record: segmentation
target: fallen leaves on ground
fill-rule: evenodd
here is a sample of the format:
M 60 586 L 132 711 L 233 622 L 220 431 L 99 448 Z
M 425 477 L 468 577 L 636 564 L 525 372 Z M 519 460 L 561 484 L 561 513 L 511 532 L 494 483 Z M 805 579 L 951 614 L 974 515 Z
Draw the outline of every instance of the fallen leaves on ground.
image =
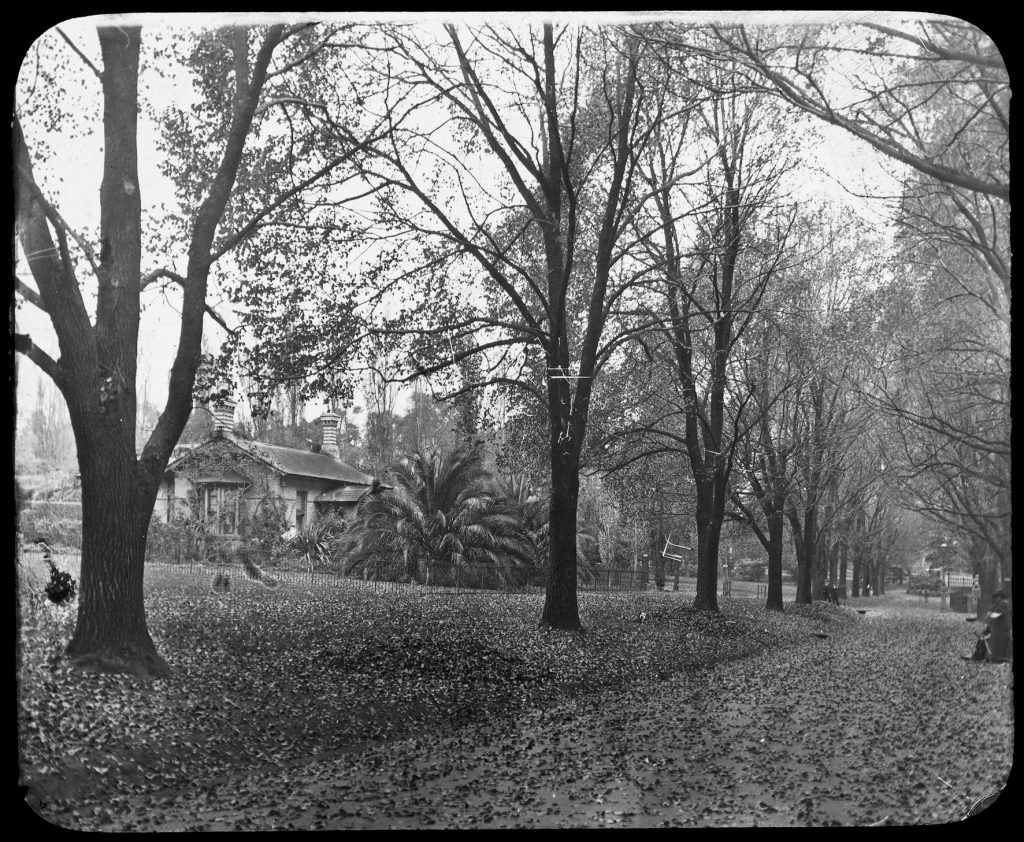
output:
M 680 594 L 581 594 L 582 635 L 538 629 L 543 594 L 322 591 L 290 586 L 270 591 L 245 583 L 223 596 L 173 570 L 147 574 L 147 611 L 158 648 L 176 670 L 173 678 L 155 682 L 70 672 L 59 653 L 73 629 L 74 614 L 23 594 L 19 700 L 22 765 L 32 804 L 53 822 L 82 829 L 263 829 L 273 827 L 415 827 L 871 823 L 888 814 L 894 823 L 950 821 L 1006 778 L 1010 760 L 1009 668 L 961 661 L 959 649 L 971 645 L 960 617 L 936 611 L 873 610 L 888 598 L 873 598 L 871 616 L 823 604 L 767 614 L 752 600 L 722 598 L 722 614 L 694 611 Z M 979 757 L 981 745 L 998 754 Z

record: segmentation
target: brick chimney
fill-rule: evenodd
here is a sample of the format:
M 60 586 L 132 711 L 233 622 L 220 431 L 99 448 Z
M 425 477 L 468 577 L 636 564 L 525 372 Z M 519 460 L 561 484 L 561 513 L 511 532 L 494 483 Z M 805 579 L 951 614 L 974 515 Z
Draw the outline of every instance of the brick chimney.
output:
M 213 399 L 211 405 L 211 410 L 214 417 L 214 435 L 230 434 L 234 425 L 234 418 L 237 402 L 229 385 L 224 382 L 211 389 Z
M 319 423 L 322 428 L 322 441 L 321 452 L 322 452 L 336 459 L 340 458 L 340 451 L 338 441 L 339 428 L 342 417 L 330 410 L 319 418 Z

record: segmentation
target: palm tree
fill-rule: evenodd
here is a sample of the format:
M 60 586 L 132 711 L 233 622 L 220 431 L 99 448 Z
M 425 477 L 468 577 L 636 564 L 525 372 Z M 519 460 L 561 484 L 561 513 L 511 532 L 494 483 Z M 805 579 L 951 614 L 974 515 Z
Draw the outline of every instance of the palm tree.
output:
M 513 507 L 500 495 L 477 450 L 459 448 L 443 453 L 415 453 L 391 467 L 393 485 L 363 499 L 359 504 L 349 571 L 381 577 L 387 556 L 402 558 L 402 579 L 430 584 L 449 572 L 460 581 L 480 581 L 482 567 L 506 586 L 516 578 L 516 572 L 534 559 L 535 547 Z

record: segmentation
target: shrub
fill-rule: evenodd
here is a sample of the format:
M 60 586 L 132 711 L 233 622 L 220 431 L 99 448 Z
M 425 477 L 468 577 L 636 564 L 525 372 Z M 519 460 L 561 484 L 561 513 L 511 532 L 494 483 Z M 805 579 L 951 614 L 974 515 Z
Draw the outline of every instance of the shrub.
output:
M 45 587 L 45 592 L 49 600 L 58 605 L 62 605 L 75 598 L 77 587 L 76 582 L 69 572 L 58 569 L 47 554 L 46 559 L 49 563 L 50 571 L 50 580 Z
M 261 500 L 252 516 L 248 519 L 248 537 L 260 547 L 268 560 L 276 560 L 288 553 L 289 547 L 288 543 L 282 536 L 289 528 L 283 504 L 278 498 L 268 495 Z
M 319 514 L 315 523 L 322 526 L 330 545 L 329 558 L 322 560 L 322 565 L 334 570 L 343 570 L 345 566 L 345 561 L 355 545 L 355 538 L 350 532 L 350 524 L 341 513 L 333 511 Z
M 154 561 L 184 563 L 205 561 L 210 554 L 215 538 L 207 534 L 206 524 L 201 521 L 184 518 L 178 518 L 167 524 L 155 516 L 151 519 L 148 532 L 146 554 L 147 560 Z
M 336 511 L 318 512 L 315 522 L 324 526 L 325 530 L 332 540 L 336 540 L 349 531 L 349 523 L 341 513 Z
M 155 516 L 151 518 L 147 535 L 146 558 L 150 561 L 174 562 L 184 560 L 187 544 L 190 539 L 181 521 L 166 523 Z
M 739 580 L 755 582 L 762 582 L 765 578 L 765 573 L 766 561 L 752 558 L 744 558 L 737 562 L 733 570 L 733 577 Z
M 290 541 L 292 550 L 301 560 L 305 569 L 312 573 L 316 569 L 325 567 L 331 559 L 332 547 L 332 537 L 330 531 L 330 524 L 324 521 L 317 521 L 312 524 L 306 526 Z

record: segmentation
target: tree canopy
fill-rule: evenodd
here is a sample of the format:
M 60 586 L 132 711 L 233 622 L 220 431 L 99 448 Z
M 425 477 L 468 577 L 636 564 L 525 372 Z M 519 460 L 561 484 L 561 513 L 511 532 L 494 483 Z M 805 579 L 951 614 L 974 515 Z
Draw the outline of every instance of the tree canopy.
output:
M 248 405 L 251 434 L 304 448 L 317 438 L 303 408 L 320 404 L 346 415 L 345 453 L 379 474 L 405 456 L 449 449 L 539 487 L 547 506 L 545 626 L 577 630 L 581 534 L 615 558 L 631 556 L 661 563 L 671 534 L 694 536 L 698 608 L 716 611 L 722 529 L 732 521 L 756 537 L 769 557 L 770 607 L 781 608 L 781 546 L 787 533 L 798 560 L 798 601 L 847 573 L 884 588 L 885 546 L 915 514 L 963 539 L 987 584 L 1009 576 L 1010 419 L 1009 77 L 993 38 L 956 18 L 889 13 L 822 25 L 684 21 L 668 15 L 593 22 L 576 17 L 381 20 L 320 16 L 175 29 L 115 20 L 102 22 L 91 45 L 83 28 L 53 29 L 34 45 L 22 68 L 13 123 L 17 240 L 15 349 L 51 380 L 66 404 L 82 478 L 85 531 L 76 656 L 98 668 L 166 672 L 145 628 L 141 586 L 146 534 L 161 477 L 180 435 L 203 434 L 191 415 L 195 396 L 218 384 Z M 154 401 L 138 370 L 146 301 L 161 291 L 181 314 L 167 358 L 167 391 Z M 103 135 L 95 218 L 80 220 L 59 206 L 60 178 L 77 164 L 58 139 Z M 826 126 L 842 130 L 850 155 L 887 174 L 886 187 L 820 171 Z M 151 159 L 174 194 L 152 203 L 143 189 Z M 486 524 L 468 521 L 444 547 L 470 547 Z M 36 439 L 54 441 L 52 416 L 40 397 Z M 368 411 L 354 421 L 357 394 Z

